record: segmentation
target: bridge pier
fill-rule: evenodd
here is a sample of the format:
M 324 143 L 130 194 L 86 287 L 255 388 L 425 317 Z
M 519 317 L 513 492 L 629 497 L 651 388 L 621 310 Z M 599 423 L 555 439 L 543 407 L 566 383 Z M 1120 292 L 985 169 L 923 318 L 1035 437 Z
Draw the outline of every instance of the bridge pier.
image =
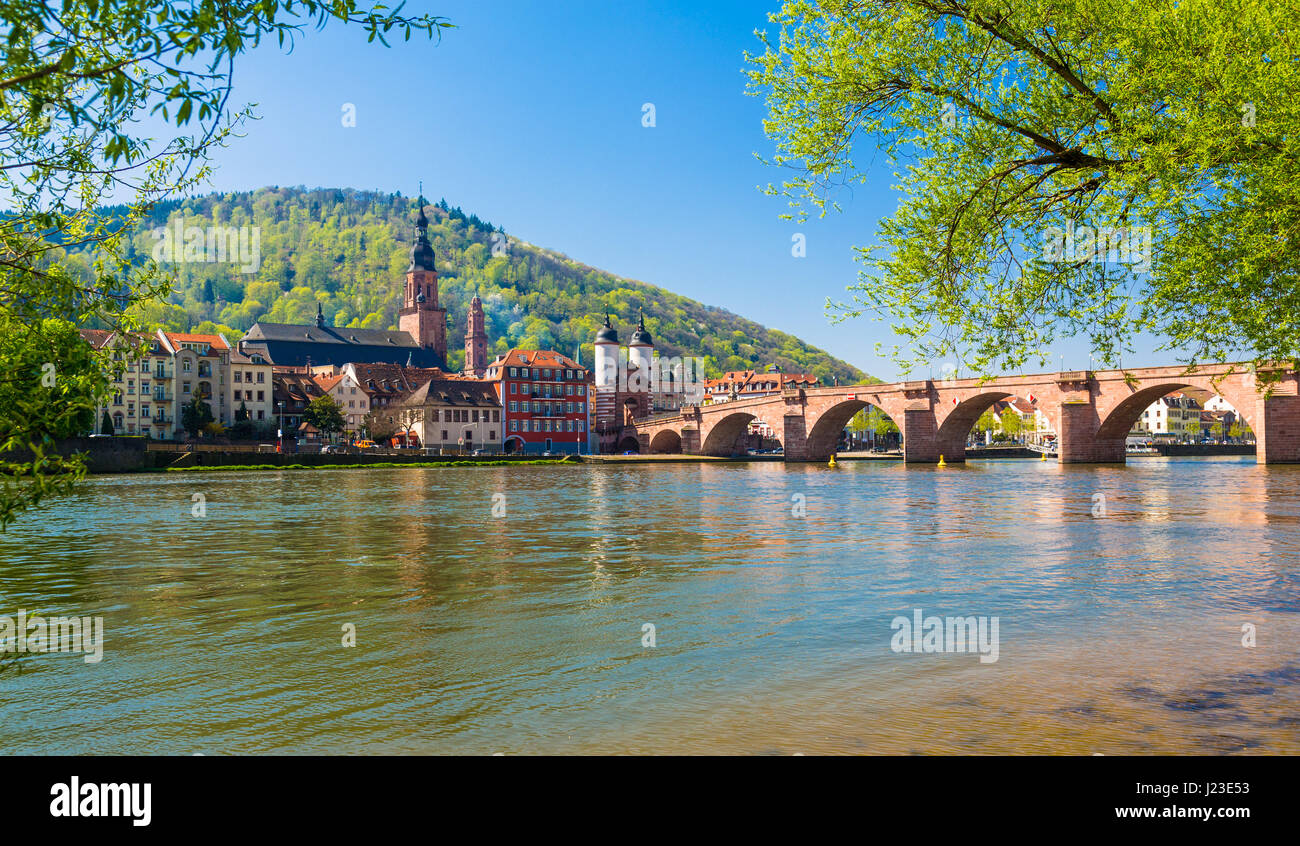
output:
M 1096 404 L 1090 400 L 1064 400 L 1057 405 L 1057 433 L 1058 455 L 1060 463 L 1126 463 L 1125 437 L 1113 438 L 1099 437 L 1098 432 L 1101 426 L 1101 421 Z
M 905 463 L 937 463 L 940 456 L 936 420 L 932 409 L 918 404 L 905 409 L 900 427 L 902 436 L 903 456 Z M 964 461 L 964 448 L 962 456 L 959 460 Z
M 810 454 L 807 440 L 806 426 L 802 407 L 795 411 L 787 412 L 783 417 L 781 440 L 785 461 L 805 461 L 819 458 Z
M 1265 464 L 1300 463 L 1300 396 L 1293 395 L 1297 387 L 1294 378 L 1275 387 L 1274 395 L 1266 399 L 1261 397 L 1256 403 L 1255 426 L 1257 462 Z

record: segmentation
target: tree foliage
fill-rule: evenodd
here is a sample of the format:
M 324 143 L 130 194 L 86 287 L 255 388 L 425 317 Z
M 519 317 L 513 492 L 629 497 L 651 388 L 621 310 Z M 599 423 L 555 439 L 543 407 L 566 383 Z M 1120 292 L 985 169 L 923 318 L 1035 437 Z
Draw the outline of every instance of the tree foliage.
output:
M 345 421 L 342 411 L 342 406 L 331 396 L 327 394 L 312 399 L 305 409 L 301 419 L 314 426 L 322 432 L 328 434 L 342 431 L 345 426 Z
M 196 394 L 190 401 L 181 407 L 181 424 L 191 437 L 198 437 L 200 433 L 204 431 L 205 427 L 214 422 L 214 416 L 209 404 Z
M 1295 4 L 1268 0 L 1183 0 L 789 0 L 772 19 L 780 33 L 760 35 L 765 50 L 751 57 L 751 90 L 766 97 L 773 164 L 792 169 L 794 176 L 768 191 L 787 196 L 798 215 L 835 208 L 839 189 L 866 180 L 860 146 L 883 150 L 898 169 L 899 209 L 880 224 L 878 242 L 859 249 L 863 270 L 850 302 L 831 305 L 837 318 L 870 313 L 890 319 L 900 339 L 892 354 L 905 365 L 956 358 L 987 374 L 1046 359 L 1048 346 L 1059 336 L 1084 336 L 1101 359 L 1113 364 L 1140 333 L 1152 333 L 1186 360 L 1287 359 L 1300 351 L 1300 135 L 1300 42 L 1294 38 Z M 1120 237 L 1140 246 L 1149 234 L 1149 262 L 1115 248 Z

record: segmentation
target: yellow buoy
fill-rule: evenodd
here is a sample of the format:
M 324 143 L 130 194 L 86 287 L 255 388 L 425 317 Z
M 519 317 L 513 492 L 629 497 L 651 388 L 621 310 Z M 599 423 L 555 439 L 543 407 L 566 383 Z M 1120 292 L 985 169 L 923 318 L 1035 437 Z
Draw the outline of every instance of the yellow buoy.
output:
M 1041 455 L 1041 461 L 1047 461 L 1048 459 L 1048 454 L 1044 451 Z
M 833 468 L 837 466 L 836 459 L 833 453 L 828 463 L 828 467 Z
M 946 466 L 946 463 L 942 454 L 941 454 L 938 462 L 938 466 L 942 467 Z

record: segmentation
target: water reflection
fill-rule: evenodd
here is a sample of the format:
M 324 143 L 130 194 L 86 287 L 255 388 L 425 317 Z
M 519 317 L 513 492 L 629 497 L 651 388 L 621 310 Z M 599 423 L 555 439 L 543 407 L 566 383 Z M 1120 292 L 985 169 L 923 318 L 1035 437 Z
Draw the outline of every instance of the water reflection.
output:
M 1062 467 L 1053 462 L 985 462 L 939 469 L 883 463 L 550 467 L 196 474 L 100 478 L 0 537 L 0 615 L 24 609 L 105 616 L 106 660 L 93 666 L 58 655 L 24 655 L 23 673 L 0 675 L 0 743 L 10 752 L 1064 752 L 1299 752 L 1300 674 L 1294 654 L 1300 605 L 1300 468 L 1257 466 L 1247 459 L 1138 460 L 1123 468 Z M 897 654 L 890 650 L 890 619 L 917 608 L 939 615 L 997 615 L 1001 621 L 1000 661 L 985 665 L 969 655 Z M 38 697 L 65 703 L 54 713 L 22 707 Z M 656 625 L 657 647 L 641 646 L 643 623 Z M 1257 647 L 1241 646 L 1244 622 L 1259 631 Z M 191 515 L 193 493 L 205 494 L 207 517 Z M 356 626 L 357 647 L 342 647 L 343 625 Z

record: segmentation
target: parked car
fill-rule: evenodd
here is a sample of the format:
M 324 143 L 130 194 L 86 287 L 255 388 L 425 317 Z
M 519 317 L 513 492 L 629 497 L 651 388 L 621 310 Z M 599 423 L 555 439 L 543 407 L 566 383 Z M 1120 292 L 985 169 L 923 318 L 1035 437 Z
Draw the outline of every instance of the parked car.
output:
M 376 448 L 377 444 L 372 440 L 366 439 L 356 441 L 355 446 L 360 449 L 365 449 Z
M 344 451 L 343 445 L 331 444 L 326 444 L 321 447 L 320 454 L 342 454 Z

